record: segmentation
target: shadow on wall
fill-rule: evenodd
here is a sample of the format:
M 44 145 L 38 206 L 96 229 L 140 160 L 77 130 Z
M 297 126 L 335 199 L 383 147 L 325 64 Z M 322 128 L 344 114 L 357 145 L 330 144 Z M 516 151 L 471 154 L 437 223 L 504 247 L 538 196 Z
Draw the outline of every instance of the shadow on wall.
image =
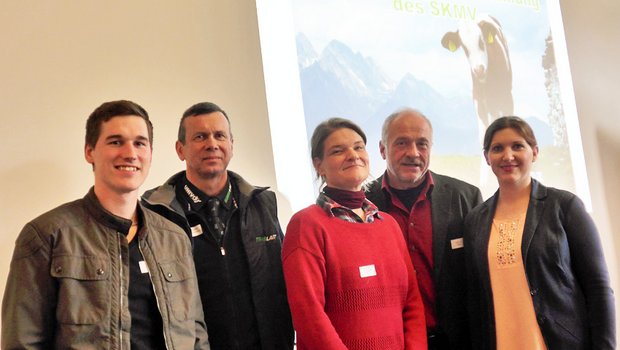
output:
M 614 228 L 620 227 L 620 215 L 613 215 L 620 212 L 620 183 L 618 180 L 618 174 L 620 174 L 620 140 L 616 135 L 612 135 L 612 130 L 598 129 L 597 134 L 598 148 L 600 151 L 602 159 L 601 164 L 602 175 L 604 183 L 605 195 L 608 212 L 608 216 L 610 221 L 611 233 L 615 252 L 620 252 L 620 239 L 615 239 Z
M 270 188 L 276 195 L 278 216 L 279 222 L 281 226 L 283 233 L 286 233 L 286 228 L 290 219 L 294 213 L 292 212 L 292 208 L 290 202 L 286 196 L 281 192 L 276 189 L 278 188 Z M 309 205 L 313 203 L 308 203 Z

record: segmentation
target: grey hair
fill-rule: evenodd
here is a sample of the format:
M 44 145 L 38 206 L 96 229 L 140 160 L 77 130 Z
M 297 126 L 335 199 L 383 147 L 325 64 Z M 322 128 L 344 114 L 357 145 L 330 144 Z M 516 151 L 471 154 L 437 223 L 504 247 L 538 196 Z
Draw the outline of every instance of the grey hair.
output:
M 421 117 L 426 121 L 429 126 L 431 131 L 432 136 L 433 129 L 432 124 L 428 117 L 426 116 L 420 111 L 416 109 L 408 107 L 406 107 L 397 110 L 391 114 L 385 119 L 383 124 L 382 129 L 381 139 L 384 144 L 387 142 L 387 137 L 389 128 L 392 122 L 398 117 L 403 114 L 407 113 L 411 113 L 417 115 Z

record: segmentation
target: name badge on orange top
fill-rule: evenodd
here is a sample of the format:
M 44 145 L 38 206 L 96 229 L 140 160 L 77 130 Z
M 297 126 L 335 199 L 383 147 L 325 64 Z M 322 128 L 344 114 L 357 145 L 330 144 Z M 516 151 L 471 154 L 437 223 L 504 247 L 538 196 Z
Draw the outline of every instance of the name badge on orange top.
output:
M 372 265 L 368 265 L 362 266 L 359 267 L 360 275 L 361 278 L 365 278 L 375 276 L 377 275 L 376 271 L 375 266 L 373 263 Z

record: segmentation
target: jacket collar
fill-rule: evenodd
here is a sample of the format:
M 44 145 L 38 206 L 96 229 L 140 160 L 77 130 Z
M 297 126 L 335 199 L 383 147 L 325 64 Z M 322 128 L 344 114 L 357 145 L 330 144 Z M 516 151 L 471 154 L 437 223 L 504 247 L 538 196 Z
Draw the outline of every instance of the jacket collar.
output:
M 536 180 L 537 179 L 532 178 L 531 182 L 530 199 L 530 205 L 527 207 L 534 205 L 533 201 L 541 201 L 545 199 L 548 194 L 548 188 Z M 494 215 L 498 200 L 499 196 L 499 188 L 487 202 L 485 206 L 491 215 Z M 530 211 L 528 207 L 528 216 Z
M 532 184 L 531 197 L 534 199 L 538 200 L 542 200 L 546 198 L 548 194 L 547 187 L 543 185 L 539 182 L 536 179 L 532 178 Z
M 545 200 L 547 196 L 547 188 L 536 180 L 532 179 L 531 193 L 524 225 L 522 244 L 522 251 L 523 261 L 526 262 L 526 257 L 539 222 L 541 222 L 541 217 L 544 211 L 545 204 Z
M 374 181 L 367 185 L 366 192 L 368 199 L 372 202 L 379 208 L 387 208 L 389 203 L 391 202 L 391 194 L 388 187 L 387 178 L 387 170 L 381 176 Z M 426 195 L 429 198 L 431 198 L 435 185 L 433 176 L 437 176 L 433 172 L 429 170 L 426 176 L 429 176 L 429 180 L 427 184 L 428 188 Z
M 240 208 L 246 208 L 251 199 L 255 196 L 264 191 L 270 187 L 260 187 L 254 186 L 249 183 L 238 174 L 234 172 L 229 170 L 228 172 L 228 176 L 231 182 L 233 182 L 237 187 L 239 191 L 239 202 L 238 204 Z
M 85 206 L 89 214 L 97 221 L 101 224 L 118 232 L 127 233 L 131 227 L 132 221 L 115 215 L 106 210 L 99 201 L 94 192 L 94 186 L 92 186 L 84 198 Z M 143 215 L 140 204 L 137 203 L 137 214 L 139 220 L 143 220 Z
M 150 204 L 166 205 L 170 209 L 182 215 L 183 215 L 183 209 L 180 203 L 176 198 L 175 187 L 180 183 L 180 179 L 185 177 L 186 171 L 182 171 L 175 174 L 166 181 L 163 185 L 148 191 L 143 195 L 143 199 Z M 228 173 L 229 181 L 235 184 L 239 191 L 239 201 L 238 206 L 241 208 L 246 208 L 252 197 L 268 189 L 268 187 L 259 187 L 253 186 L 246 181 L 241 176 L 234 172 L 229 170 Z
M 162 205 L 166 207 L 170 210 L 184 216 L 184 212 L 180 202 L 176 198 L 175 187 L 185 175 L 185 171 L 181 171 L 170 177 L 163 185 L 147 191 L 143 194 L 142 198 L 147 204 L 154 205 Z

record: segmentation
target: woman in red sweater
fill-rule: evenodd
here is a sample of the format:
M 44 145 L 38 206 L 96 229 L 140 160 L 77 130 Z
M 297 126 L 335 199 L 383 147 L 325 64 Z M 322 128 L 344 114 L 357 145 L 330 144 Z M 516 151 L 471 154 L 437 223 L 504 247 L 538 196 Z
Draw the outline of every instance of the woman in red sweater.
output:
M 297 349 L 336 349 L 365 350 L 392 349 L 427 349 L 424 312 L 415 274 L 399 226 L 388 214 L 381 212 L 365 197 L 362 185 L 368 176 L 369 166 L 365 134 L 357 125 L 346 119 L 332 118 L 316 126 L 311 141 L 313 166 L 325 185 L 316 203 L 295 214 L 291 219 L 284 239 L 282 257 L 289 302 L 297 335 Z

